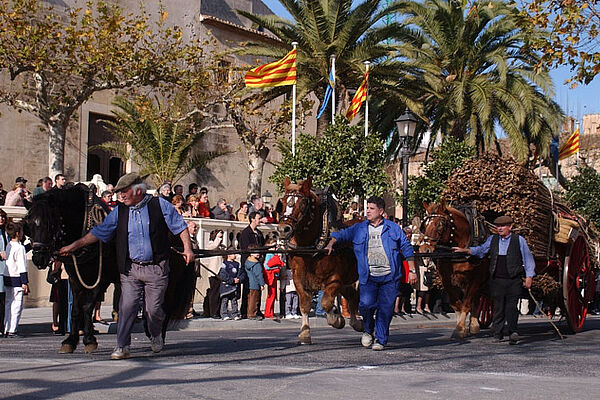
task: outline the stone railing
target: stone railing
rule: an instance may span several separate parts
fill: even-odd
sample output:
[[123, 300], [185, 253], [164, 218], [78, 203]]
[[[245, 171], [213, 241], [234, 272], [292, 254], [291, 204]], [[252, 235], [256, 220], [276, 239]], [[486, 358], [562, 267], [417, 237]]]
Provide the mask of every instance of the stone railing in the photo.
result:
[[[199, 228], [197, 236], [200, 248], [206, 248], [208, 244], [210, 232], [216, 229], [222, 230], [224, 232], [222, 245], [227, 246], [232, 245], [237, 246], [236, 238], [243, 229], [248, 226], [248, 222], [228, 221], [204, 218], [185, 218], [186, 221], [193, 220]], [[39, 270], [31, 261], [31, 252], [27, 253], [28, 266], [28, 273], [30, 282], [31, 294], [25, 298], [25, 307], [42, 307], [49, 306], [48, 298], [50, 291], [50, 286], [46, 281], [47, 270]], [[196, 287], [201, 294], [196, 293], [195, 302], [201, 303], [208, 284], [208, 279], [212, 274], [205, 270], [202, 270], [202, 277], [198, 279]], [[8, 216], [17, 220], [22, 218], [26, 215], [27, 211], [24, 207], [0, 206], [6, 212]], [[209, 257], [201, 260], [209, 269], [216, 272], [222, 263], [221, 257]], [[276, 231], [277, 224], [263, 224], [258, 227], [265, 236], [270, 233]], [[105, 305], [108, 310], [112, 302], [112, 295], [113, 289], [111, 284], [105, 296]], [[47, 317], [51, 320], [51, 314]]]
[[[210, 234], [213, 230], [221, 230], [224, 232], [222, 245], [227, 247], [231, 244], [237, 247], [236, 239], [239, 233], [248, 226], [248, 222], [234, 221], [221, 220], [205, 218], [187, 218], [186, 216], [185, 221], [193, 221], [197, 224], [198, 228], [197, 240], [200, 248], [203, 249], [207, 248]], [[268, 234], [276, 231], [277, 224], [260, 224], [259, 229], [265, 237]]]

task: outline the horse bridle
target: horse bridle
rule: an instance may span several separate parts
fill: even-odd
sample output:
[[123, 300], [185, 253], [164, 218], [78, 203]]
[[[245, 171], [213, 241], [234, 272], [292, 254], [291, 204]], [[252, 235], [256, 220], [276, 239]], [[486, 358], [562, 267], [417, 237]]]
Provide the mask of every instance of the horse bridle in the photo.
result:
[[427, 230], [425, 229], [434, 218], [440, 218], [443, 222], [442, 226], [437, 226], [436, 230], [440, 237], [434, 238], [428, 235], [423, 236], [423, 241], [430, 245], [435, 247], [441, 239], [442, 235], [447, 227], [450, 229], [450, 243], [453, 244], [455, 240], [454, 241], [456, 227], [454, 223], [454, 219], [451, 214], [441, 213], [437, 213], [433, 212], [435, 213], [429, 214], [425, 217], [422, 225], [423, 227], [422, 231], [424, 232]]
[[[295, 226], [299, 225], [307, 216], [307, 211], [311, 205], [311, 200], [310, 196], [305, 196], [304, 194], [297, 192], [291, 192], [286, 195], [286, 208], [290, 207], [288, 202], [290, 197], [294, 198], [293, 207], [299, 201], [303, 201], [304, 204], [301, 210], [301, 214], [299, 218], [296, 218], [284, 211], [283, 215], [280, 219], [280, 222], [285, 222], [293, 224]], [[307, 225], [311, 222], [312, 218], [311, 219]]]

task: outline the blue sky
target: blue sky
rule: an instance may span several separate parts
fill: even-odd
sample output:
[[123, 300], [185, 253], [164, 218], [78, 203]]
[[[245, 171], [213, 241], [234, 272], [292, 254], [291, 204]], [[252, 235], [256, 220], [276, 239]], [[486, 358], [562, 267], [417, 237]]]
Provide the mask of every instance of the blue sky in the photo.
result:
[[[589, 85], [580, 85], [574, 89], [570, 89], [570, 85], [565, 85], [564, 81], [570, 77], [570, 72], [568, 68], [563, 67], [550, 72], [555, 84], [555, 100], [563, 109], [568, 114], [580, 120], [584, 114], [600, 113], [600, 77], [595, 78]], [[277, 0], [262, 0], [275, 14], [290, 18], [290, 16]]]

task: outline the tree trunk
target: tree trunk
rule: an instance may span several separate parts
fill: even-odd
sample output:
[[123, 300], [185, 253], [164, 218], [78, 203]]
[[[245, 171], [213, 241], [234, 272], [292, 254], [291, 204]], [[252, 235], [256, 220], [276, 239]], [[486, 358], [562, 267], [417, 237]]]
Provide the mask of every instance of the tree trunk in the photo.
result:
[[317, 124], [316, 137], [320, 139], [323, 135], [325, 130], [331, 122], [331, 113], [330, 104], [328, 108], [328, 109], [325, 110], [322, 116], [318, 119], [317, 120]]
[[251, 147], [247, 149], [248, 151], [248, 169], [249, 175], [248, 175], [247, 198], [250, 199], [252, 195], [256, 195], [261, 196], [262, 188], [262, 177], [266, 159], [269, 153], [269, 148], [265, 147], [258, 149], [254, 147]]
[[46, 125], [48, 130], [49, 138], [49, 155], [48, 174], [53, 179], [58, 174], [64, 173], [64, 155], [65, 151], [66, 123], [56, 122], [48, 122]]

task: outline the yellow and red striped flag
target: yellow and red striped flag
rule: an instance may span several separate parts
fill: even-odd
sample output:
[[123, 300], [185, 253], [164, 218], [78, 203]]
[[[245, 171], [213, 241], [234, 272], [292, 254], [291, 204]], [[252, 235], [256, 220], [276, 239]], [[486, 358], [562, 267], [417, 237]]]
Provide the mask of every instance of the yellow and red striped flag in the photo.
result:
[[369, 71], [367, 71], [361, 84], [353, 98], [346, 114], [346, 117], [351, 121], [356, 114], [357, 114], [360, 109], [362, 104], [367, 98], [368, 82]]
[[245, 83], [247, 87], [257, 87], [255, 88], [282, 86], [287, 85], [292, 85], [296, 84], [296, 49], [292, 49], [283, 59], [251, 69], [245, 76]]
[[562, 160], [578, 152], [580, 147], [579, 142], [579, 128], [577, 128], [562, 145], [559, 149], [559, 160]]

